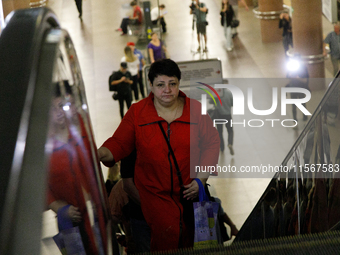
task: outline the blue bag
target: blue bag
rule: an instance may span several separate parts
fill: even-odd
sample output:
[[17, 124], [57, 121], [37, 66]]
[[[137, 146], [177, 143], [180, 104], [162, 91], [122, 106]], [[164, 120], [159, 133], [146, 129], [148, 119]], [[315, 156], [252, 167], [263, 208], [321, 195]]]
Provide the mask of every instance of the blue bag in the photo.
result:
[[199, 202], [194, 202], [193, 204], [194, 210], [195, 226], [194, 247], [195, 249], [206, 248], [211, 246], [218, 245], [217, 230], [216, 230], [218, 218], [217, 220], [219, 206], [220, 205], [216, 202], [209, 201], [209, 199], [205, 192], [202, 182], [196, 178], [196, 180], [199, 186]]
[[70, 205], [66, 205], [58, 210], [57, 214], [59, 233], [53, 237], [53, 239], [63, 255], [86, 255], [79, 228], [78, 226], [74, 227], [72, 221], [67, 215], [67, 211]]

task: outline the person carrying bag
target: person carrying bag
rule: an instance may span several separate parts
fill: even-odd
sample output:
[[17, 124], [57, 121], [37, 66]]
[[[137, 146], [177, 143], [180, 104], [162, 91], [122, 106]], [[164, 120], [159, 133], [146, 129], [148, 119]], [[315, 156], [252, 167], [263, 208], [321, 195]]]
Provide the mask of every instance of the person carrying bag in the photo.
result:
[[112, 74], [109, 78], [109, 90], [111, 91], [115, 91], [115, 92], [112, 96], [113, 99], [119, 101], [119, 106], [121, 118], [123, 119], [124, 115], [124, 103], [125, 101], [128, 109], [129, 109], [131, 105], [132, 99], [131, 90], [131, 86], [133, 83], [132, 77], [130, 72], [128, 71], [128, 67], [126, 62], [121, 62], [120, 67], [120, 69]]
[[233, 44], [232, 37], [232, 33], [231, 29], [236, 27], [239, 25], [239, 21], [235, 19], [234, 18], [235, 14], [232, 7], [228, 2], [228, 0], [223, 0], [222, 3], [222, 9], [220, 13], [221, 17], [221, 24], [224, 28], [224, 31], [227, 43], [226, 42], [227, 51], [232, 51], [234, 46]]
[[[168, 146], [170, 154], [173, 158], [180, 187], [180, 201], [183, 207], [183, 220], [187, 226], [195, 230], [194, 233], [194, 248], [204, 248], [219, 244], [223, 244], [223, 241], [226, 241], [230, 239], [226, 231], [224, 224], [223, 219], [218, 217], [221, 209], [220, 202], [216, 202], [216, 198], [211, 197], [208, 187], [209, 183], [204, 187], [200, 179], [195, 177], [195, 179], [199, 186], [199, 197], [193, 200], [188, 200], [183, 197], [184, 187], [183, 182], [177, 161], [171, 146], [167, 138], [164, 130], [160, 122], [157, 122]], [[218, 114], [217, 110], [213, 111]]]

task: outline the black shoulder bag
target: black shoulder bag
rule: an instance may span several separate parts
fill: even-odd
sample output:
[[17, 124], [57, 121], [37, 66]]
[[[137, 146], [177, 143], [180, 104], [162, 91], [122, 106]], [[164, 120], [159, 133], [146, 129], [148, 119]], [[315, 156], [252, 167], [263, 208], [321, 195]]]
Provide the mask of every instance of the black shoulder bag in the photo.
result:
[[118, 87], [118, 85], [114, 85], [110, 84], [112, 83], [113, 80], [114, 82], [114, 76], [116, 72], [113, 72], [109, 77], [109, 82], [108, 80], [109, 86], [109, 91], [117, 91]]
[[188, 200], [185, 198], [183, 196], [184, 187], [182, 178], [180, 170], [178, 164], [171, 146], [164, 130], [160, 121], [158, 124], [167, 143], [169, 150], [174, 162], [176, 169], [176, 173], [178, 177], [179, 181], [180, 189], [180, 201], [183, 207], [183, 219], [185, 223], [188, 227], [194, 228], [194, 217], [193, 202], [197, 201], [195, 200]]

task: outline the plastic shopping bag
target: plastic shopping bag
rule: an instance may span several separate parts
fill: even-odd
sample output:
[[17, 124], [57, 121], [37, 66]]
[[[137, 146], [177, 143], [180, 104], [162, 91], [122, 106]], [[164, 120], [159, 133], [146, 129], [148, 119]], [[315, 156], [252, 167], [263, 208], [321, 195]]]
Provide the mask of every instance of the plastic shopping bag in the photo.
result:
[[60, 231], [57, 235], [53, 237], [53, 238], [62, 254], [73, 255], [86, 255], [86, 254], [78, 227], [74, 227], [72, 228]]
[[78, 226], [74, 227], [73, 226], [72, 222], [67, 215], [67, 210], [70, 205], [67, 205], [60, 209], [59, 208], [57, 215], [59, 232], [56, 236], [52, 237], [56, 244], [63, 255], [86, 255], [79, 228]]
[[195, 224], [194, 247], [196, 249], [204, 248], [216, 245], [218, 244], [217, 233], [217, 220], [219, 205], [217, 202], [210, 202], [206, 194], [203, 186], [200, 180], [196, 179], [199, 185], [199, 202], [193, 202], [194, 210]]

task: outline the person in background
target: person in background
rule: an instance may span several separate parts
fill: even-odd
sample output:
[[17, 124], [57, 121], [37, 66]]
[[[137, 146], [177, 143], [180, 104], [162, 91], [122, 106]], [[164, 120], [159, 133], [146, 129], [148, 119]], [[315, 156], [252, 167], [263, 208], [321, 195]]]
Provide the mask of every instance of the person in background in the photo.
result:
[[110, 197], [110, 193], [115, 184], [119, 181], [120, 177], [120, 163], [118, 162], [113, 166], [108, 169], [107, 181], [106, 179], [105, 185], [108, 197], [109, 195]]
[[224, 224], [227, 224], [230, 228], [230, 236], [235, 236], [238, 234], [238, 230], [236, 226], [224, 210], [222, 206], [222, 204], [221, 200], [217, 197], [211, 197], [211, 201], [219, 203], [219, 207], [218, 214], [219, 226], [221, 234], [221, 240], [218, 240], [220, 244], [231, 239], [229, 236], [225, 227]]
[[[233, 19], [238, 20], [238, 2], [240, 1], [243, 6], [245, 7], [246, 11], [249, 11], [249, 9], [245, 1], [246, 0], [229, 0], [229, 2], [233, 9], [234, 13]], [[237, 31], [237, 28], [232, 28], [232, 38], [233, 38], [238, 35]]]
[[153, 32], [152, 34], [151, 32], [151, 38], [152, 38], [149, 44], [148, 45], [148, 50], [151, 64], [158, 60], [167, 58], [165, 52], [167, 52], [167, 50], [163, 43], [158, 37], [157, 33]]
[[150, 14], [151, 16], [151, 20], [153, 25], [157, 25], [158, 21], [159, 21], [162, 27], [162, 32], [165, 33], [166, 33], [166, 24], [164, 19], [164, 15], [168, 12], [166, 11], [165, 10], [165, 6], [166, 5], [162, 4], [158, 6], [160, 7], [155, 7], [151, 10]]
[[223, 21], [224, 31], [227, 43], [226, 45], [227, 47], [227, 51], [232, 51], [234, 46], [233, 44], [232, 37], [232, 32], [231, 23], [234, 16], [234, 12], [232, 7], [229, 3], [229, 0], [222, 0], [222, 8], [221, 13], [223, 13], [222, 17], [220, 18], [224, 19]]
[[[204, 186], [210, 174], [201, 172], [195, 174], [192, 166], [211, 166], [217, 164], [219, 153], [219, 139], [217, 130], [213, 127], [213, 123], [209, 116], [201, 114], [201, 104], [196, 100], [188, 98], [179, 88], [179, 84], [181, 77], [181, 72], [177, 64], [169, 59], [162, 59], [151, 64], [148, 76], [150, 83], [151, 92], [148, 97], [132, 105], [112, 137], [108, 138], [98, 150], [98, 157], [106, 166], [110, 166], [129, 155], [136, 149], [137, 153], [134, 176], [134, 181], [139, 194], [143, 214], [151, 230], [151, 251], [174, 250], [180, 248], [193, 247], [194, 230], [190, 228], [183, 220], [183, 206], [181, 202], [181, 197], [188, 200], [198, 197], [199, 186], [196, 179], [199, 179]], [[178, 168], [180, 169], [183, 185], [181, 185], [174, 164], [175, 159], [178, 163]], [[169, 145], [175, 154], [169, 156]], [[195, 176], [194, 180], [190, 175], [191, 169]]]
[[195, 4], [194, 2], [190, 7], [190, 14], [194, 14], [196, 17], [196, 24], [197, 34], [198, 46], [199, 44], [197, 51], [200, 52], [201, 48], [200, 44], [201, 40], [200, 41], [200, 36], [203, 35], [204, 39], [204, 47], [203, 52], [207, 52], [207, 41], [206, 28], [207, 24], [206, 17], [208, 9], [207, 9], [206, 5], [198, 0], [195, 0]]
[[82, 22], [82, 0], [75, 0], [75, 1], [77, 8], [77, 9], [79, 13], [79, 18]]
[[131, 84], [133, 83], [131, 74], [127, 69], [127, 63], [123, 61], [120, 65], [120, 67], [119, 71], [115, 72], [114, 75], [113, 82], [112, 80], [111, 85], [119, 86], [117, 90], [118, 94], [119, 105], [121, 118], [123, 119], [124, 115], [124, 102], [125, 100], [128, 109], [130, 108], [132, 99], [131, 90]]
[[130, 4], [130, 5], [133, 9], [133, 14], [132, 16], [123, 18], [120, 27], [115, 31], [122, 31], [122, 34], [120, 35], [126, 35], [127, 33], [127, 28], [129, 24], [141, 24], [143, 20], [143, 15], [140, 7], [138, 6], [136, 1], [132, 1]]
[[285, 52], [286, 56], [289, 49], [289, 46], [293, 47], [292, 30], [292, 21], [288, 13], [289, 12], [284, 11], [284, 12], [280, 14], [279, 28], [282, 28], [283, 30], [282, 37], [283, 35], [283, 45]]
[[125, 56], [123, 58], [122, 56], [121, 62], [126, 62], [128, 67], [128, 70], [131, 74], [133, 83], [131, 87], [134, 93], [134, 97], [136, 101], [139, 100], [139, 96], [137, 84], [138, 80], [139, 70], [140, 62], [138, 58], [133, 52], [129, 46], [127, 46], [124, 48], [124, 52]]
[[141, 51], [137, 49], [136, 50], [135, 43], [131, 42], [128, 42], [127, 45], [128, 46], [130, 47], [133, 53], [133, 54], [137, 56], [140, 62], [138, 74], [138, 79], [137, 79], [139, 86], [140, 91], [143, 98], [145, 98], [145, 93], [143, 81], [143, 68], [145, 65], [145, 59]]
[[[127, 209], [127, 205], [129, 201], [127, 193], [123, 190], [123, 181], [121, 178], [117, 183], [112, 189], [112, 191], [108, 199], [109, 209], [111, 215], [112, 223], [112, 238], [117, 238], [118, 243], [124, 246], [126, 246], [126, 250], [125, 250], [127, 254], [131, 254], [136, 252], [134, 242], [132, 238], [130, 227], [130, 220], [128, 216]], [[118, 225], [119, 223], [123, 230], [125, 235], [122, 235]], [[115, 254], [119, 254], [119, 250], [118, 247], [114, 247]]]
[[141, 208], [141, 203], [139, 194], [137, 189], [134, 183], [134, 176], [137, 151], [135, 149], [130, 155], [125, 158], [121, 160], [121, 173], [123, 182], [123, 186], [124, 190], [129, 196], [129, 201], [127, 205], [128, 216], [130, 220], [130, 225], [132, 237], [135, 245], [135, 252], [138, 253], [150, 252], [151, 231], [146, 221]]
[[[225, 89], [224, 88], [222, 98], [221, 96], [222, 105], [218, 104], [215, 107], [214, 113], [214, 118], [217, 119], [222, 119], [228, 121], [225, 125], [227, 129], [228, 135], [228, 147], [231, 155], [234, 155], [233, 144], [234, 133], [233, 132], [233, 128], [231, 124], [232, 117], [231, 113], [231, 109], [233, 106], [233, 98], [232, 94], [229, 89]], [[219, 123], [216, 127], [218, 131], [220, 139], [220, 148], [221, 152], [224, 152], [225, 147], [224, 143], [223, 134], [223, 125]], [[212, 99], [210, 99], [210, 103], [214, 103]]]
[[339, 69], [340, 53], [340, 30], [340, 26], [337, 24], [335, 24], [334, 27], [334, 31], [329, 33], [326, 37], [324, 41], [324, 55], [326, 55], [325, 45], [328, 44], [329, 44], [330, 52], [331, 59], [333, 67], [333, 75], [335, 76], [337, 73]]

